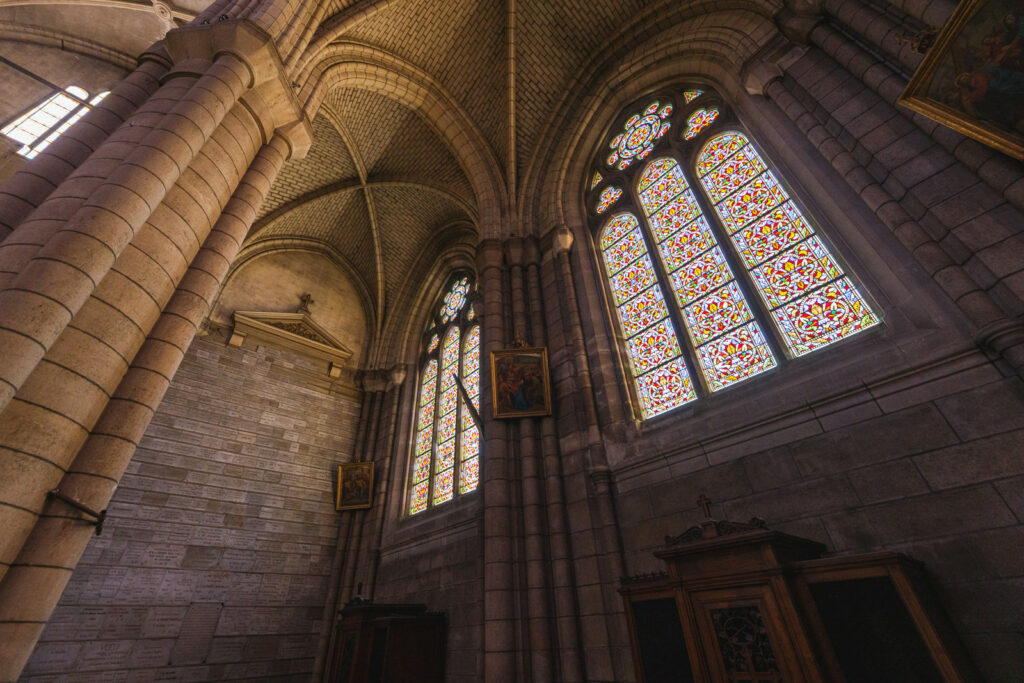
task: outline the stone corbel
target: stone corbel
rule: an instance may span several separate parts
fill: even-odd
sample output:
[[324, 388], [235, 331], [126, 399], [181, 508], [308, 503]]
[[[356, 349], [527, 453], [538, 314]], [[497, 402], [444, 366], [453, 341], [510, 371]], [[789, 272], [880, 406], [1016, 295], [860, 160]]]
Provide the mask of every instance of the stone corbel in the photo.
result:
[[402, 385], [407, 375], [408, 369], [404, 364], [398, 364], [388, 369], [368, 369], [360, 370], [356, 376], [357, 383], [364, 391], [373, 393], [384, 392]]
[[568, 252], [571, 248], [574, 241], [574, 237], [571, 229], [563, 225], [555, 229], [552, 234], [551, 243], [551, 250], [556, 256], [564, 252]]
[[782, 78], [786, 69], [802, 55], [807, 50], [805, 46], [795, 44], [779, 33], [745, 62], [740, 71], [741, 82], [745, 90], [752, 95], [764, 95], [769, 85], [774, 81]]

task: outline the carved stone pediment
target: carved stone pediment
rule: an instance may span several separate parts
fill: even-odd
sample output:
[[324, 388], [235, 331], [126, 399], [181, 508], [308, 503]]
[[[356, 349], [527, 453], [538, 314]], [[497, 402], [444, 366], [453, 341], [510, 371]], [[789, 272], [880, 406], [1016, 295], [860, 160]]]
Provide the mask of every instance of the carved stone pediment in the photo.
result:
[[284, 348], [327, 361], [329, 375], [336, 378], [340, 376], [341, 370], [354, 354], [304, 312], [286, 313], [238, 311], [233, 313], [234, 329], [228, 342], [229, 346], [240, 347], [247, 338], [257, 339], [269, 345]]

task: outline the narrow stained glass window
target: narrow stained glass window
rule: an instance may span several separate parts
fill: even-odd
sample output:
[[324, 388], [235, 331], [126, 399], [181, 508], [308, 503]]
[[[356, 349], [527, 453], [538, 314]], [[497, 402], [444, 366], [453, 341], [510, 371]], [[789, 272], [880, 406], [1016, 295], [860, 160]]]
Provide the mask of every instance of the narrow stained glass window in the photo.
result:
[[478, 428], [459, 389], [460, 379], [475, 409], [479, 408], [480, 327], [475, 322], [469, 295], [472, 287], [468, 276], [456, 278], [446, 292], [424, 337], [425, 359], [419, 394], [411, 468], [408, 510], [411, 515], [450, 501], [457, 495], [475, 490], [479, 480], [480, 441]]
[[715, 208], [771, 314], [793, 354], [799, 356], [877, 324], [879, 320], [809, 224], [744, 135], [731, 131], [712, 138], [700, 153], [696, 164], [702, 183], [715, 204]]
[[616, 308], [627, 346], [644, 417], [652, 417], [696, 398], [696, 394], [672, 324], [666, 304], [656, 280], [653, 266], [636, 217], [627, 212], [611, 217], [600, 238], [600, 246], [613, 291]]
[[[459, 492], [463, 493], [474, 490], [478, 486], [480, 439], [479, 430], [471, 413], [464, 403], [462, 414]], [[480, 361], [479, 344], [480, 330], [478, 326], [474, 326], [467, 333], [463, 348], [462, 373], [463, 385], [472, 403], [474, 410], [479, 411], [479, 400], [480, 380], [479, 371]]]
[[598, 186], [601, 182], [603, 178], [600, 172], [595, 172], [590, 185], [590, 189], [592, 190]]
[[684, 315], [685, 323], [709, 388], [714, 391], [774, 367], [777, 363], [735, 279], [714, 235], [702, 214], [680, 166], [673, 158], [653, 161], [641, 176], [638, 186], [640, 201], [656, 236], [659, 253], [669, 275], [676, 300]]
[[436, 385], [438, 364], [436, 359], [431, 359], [426, 365], [421, 382], [416, 434], [414, 446], [412, 483], [409, 509], [412, 514], [426, 509], [428, 502], [429, 481], [431, 468], [436, 398], [437, 389]]

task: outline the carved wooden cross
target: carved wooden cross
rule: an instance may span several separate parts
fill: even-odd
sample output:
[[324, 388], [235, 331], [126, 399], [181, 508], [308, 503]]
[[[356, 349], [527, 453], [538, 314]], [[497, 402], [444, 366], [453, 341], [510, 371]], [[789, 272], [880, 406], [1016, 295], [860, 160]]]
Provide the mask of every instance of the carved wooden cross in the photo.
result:
[[710, 519], [711, 515], [710, 506], [712, 502], [703, 492], [697, 500], [697, 504], [701, 507], [706, 518]]

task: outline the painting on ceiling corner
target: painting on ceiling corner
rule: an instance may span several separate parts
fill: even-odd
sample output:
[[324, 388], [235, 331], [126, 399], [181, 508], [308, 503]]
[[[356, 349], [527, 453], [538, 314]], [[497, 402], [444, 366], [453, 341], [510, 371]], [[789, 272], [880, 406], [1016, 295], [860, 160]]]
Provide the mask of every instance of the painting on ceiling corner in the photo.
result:
[[1019, 0], [962, 0], [919, 66], [899, 100], [900, 104], [1017, 159], [1024, 159], [1024, 7]]

